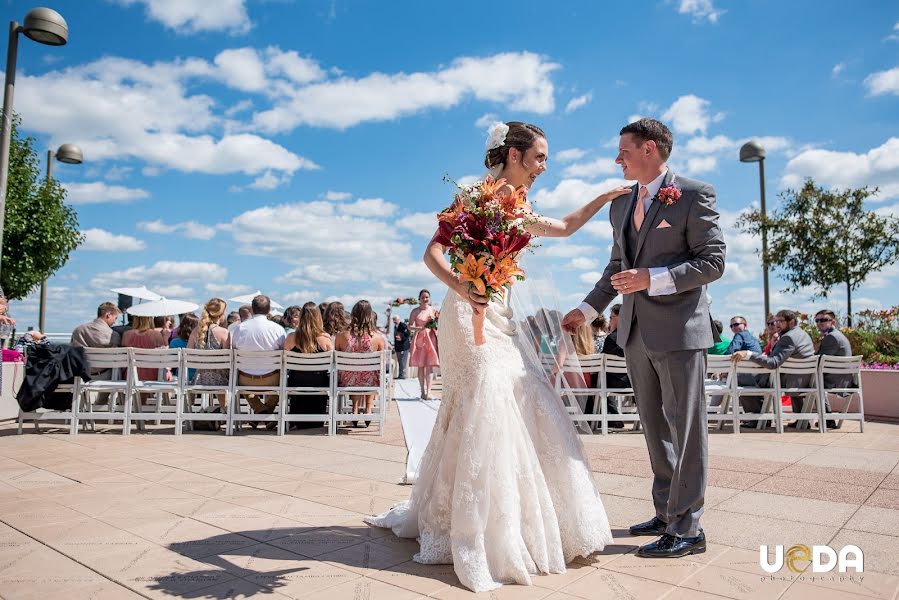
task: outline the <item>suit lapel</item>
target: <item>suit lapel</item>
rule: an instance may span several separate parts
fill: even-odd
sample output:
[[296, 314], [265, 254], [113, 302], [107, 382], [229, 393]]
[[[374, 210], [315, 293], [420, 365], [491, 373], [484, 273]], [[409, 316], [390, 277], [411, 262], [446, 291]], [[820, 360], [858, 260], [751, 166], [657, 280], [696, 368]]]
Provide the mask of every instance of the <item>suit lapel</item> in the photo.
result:
[[627, 261], [628, 251], [627, 237], [626, 232], [627, 228], [633, 226], [633, 215], [636, 201], [638, 196], [639, 184], [637, 184], [633, 187], [633, 191], [629, 198], [625, 215], [617, 234], [619, 247], [622, 251], [622, 258]]
[[[656, 220], [659, 215], [661, 202], [657, 200], [658, 193], [653, 198], [649, 211], [646, 216], [639, 232], [637, 246], [634, 252], [634, 263], [636, 264], [637, 258], [647, 236], [649, 231], [657, 225]], [[660, 186], [660, 190], [669, 185], [674, 176], [672, 171], [669, 168]]]

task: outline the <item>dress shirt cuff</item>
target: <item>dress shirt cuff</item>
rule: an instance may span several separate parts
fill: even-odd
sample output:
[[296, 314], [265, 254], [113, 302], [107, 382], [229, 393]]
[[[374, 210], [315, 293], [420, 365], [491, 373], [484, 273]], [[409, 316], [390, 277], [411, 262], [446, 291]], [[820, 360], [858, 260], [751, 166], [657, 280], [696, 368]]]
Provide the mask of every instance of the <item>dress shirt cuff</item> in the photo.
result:
[[583, 302], [578, 306], [578, 310], [584, 315], [585, 320], [589, 323], [593, 321], [599, 314], [592, 306], [585, 302]]
[[656, 267], [654, 268], [649, 268], [650, 278], [650, 285], [648, 291], [649, 296], [671, 295], [677, 292], [676, 287], [668, 267]]

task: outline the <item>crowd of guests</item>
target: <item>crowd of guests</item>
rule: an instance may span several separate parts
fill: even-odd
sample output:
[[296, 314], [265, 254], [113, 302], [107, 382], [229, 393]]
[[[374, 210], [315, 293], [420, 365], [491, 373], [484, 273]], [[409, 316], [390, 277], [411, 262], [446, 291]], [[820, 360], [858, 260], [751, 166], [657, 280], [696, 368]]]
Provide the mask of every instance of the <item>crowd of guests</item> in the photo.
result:
[[[128, 316], [128, 324], [114, 325], [122, 313], [114, 303], [106, 302], [98, 307], [96, 319], [78, 326], [72, 331], [71, 346], [98, 348], [122, 347], [143, 348], [237, 349], [255, 351], [286, 350], [303, 353], [316, 353], [336, 350], [345, 352], [362, 353], [393, 349], [398, 360], [398, 377], [405, 378], [407, 364], [418, 368], [423, 399], [429, 394], [434, 370], [439, 364], [435, 330], [426, 325], [437, 316], [436, 309], [430, 305], [430, 293], [423, 289], [419, 296], [421, 304], [413, 310], [408, 325], [397, 316], [393, 316], [392, 342], [387, 339], [392, 318], [388, 307], [386, 327], [379, 328], [376, 314], [367, 300], [359, 300], [348, 313], [341, 302], [313, 303], [288, 307], [282, 315], [272, 315], [270, 298], [263, 295], [256, 296], [251, 303], [229, 313], [224, 299], [213, 298], [206, 302], [199, 317], [192, 313], [181, 315], [176, 324], [173, 316], [148, 317]], [[327, 414], [327, 395], [303, 395], [289, 397], [287, 412], [297, 414]], [[244, 369], [237, 372], [237, 385], [251, 387], [278, 386], [281, 372]], [[186, 375], [190, 381], [199, 385], [226, 387], [231, 373], [226, 369], [192, 370]], [[380, 374], [376, 371], [339, 371], [338, 379], [339, 386], [370, 387], [379, 385]], [[327, 372], [289, 371], [287, 387], [327, 387], [329, 381]], [[277, 410], [278, 396], [248, 393], [245, 399], [255, 414], [272, 414]], [[353, 414], [370, 414], [375, 400], [374, 394], [351, 395]], [[138, 377], [145, 381], [157, 379], [160, 375], [156, 369], [138, 369]], [[226, 412], [226, 398], [218, 393], [212, 412]], [[322, 426], [321, 422], [296, 422], [289, 425], [297, 429]], [[178, 376], [177, 370], [169, 369], [163, 375], [168, 381]], [[369, 427], [370, 420], [353, 421], [353, 427]], [[109, 378], [111, 373], [95, 372], [94, 377]], [[267, 422], [265, 426], [273, 430], [277, 423]], [[256, 428], [258, 424], [250, 421], [249, 426]]]

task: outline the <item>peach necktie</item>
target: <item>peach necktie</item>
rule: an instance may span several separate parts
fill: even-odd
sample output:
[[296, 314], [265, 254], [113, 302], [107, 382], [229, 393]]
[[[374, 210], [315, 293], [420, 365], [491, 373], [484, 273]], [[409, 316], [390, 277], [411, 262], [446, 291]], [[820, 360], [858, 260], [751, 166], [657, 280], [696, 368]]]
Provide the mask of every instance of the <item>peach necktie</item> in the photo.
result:
[[645, 210], [644, 201], [648, 194], [648, 188], [645, 186], [640, 186], [638, 197], [635, 207], [633, 216], [635, 229], [639, 232], [645, 218]]

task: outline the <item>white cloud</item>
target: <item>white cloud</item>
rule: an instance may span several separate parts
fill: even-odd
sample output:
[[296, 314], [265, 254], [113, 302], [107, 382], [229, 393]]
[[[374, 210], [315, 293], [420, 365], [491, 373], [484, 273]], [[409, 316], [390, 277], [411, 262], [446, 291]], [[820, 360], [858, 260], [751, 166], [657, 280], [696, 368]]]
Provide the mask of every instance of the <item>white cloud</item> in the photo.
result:
[[97, 228], [93, 228], [82, 231], [85, 237], [85, 241], [79, 248], [80, 250], [114, 252], [123, 252], [140, 251], [146, 248], [145, 242], [131, 236], [125, 235], [118, 235], [102, 229]]
[[396, 221], [396, 226], [402, 229], [409, 231], [418, 236], [422, 237], [429, 238], [433, 235], [437, 228], [437, 221], [435, 213], [431, 212], [421, 212], [404, 216]]
[[555, 154], [554, 158], [557, 162], [564, 163], [576, 161], [584, 157], [587, 153], [587, 151], [579, 148], [569, 148], [561, 151]]
[[125, 179], [130, 176], [130, 175], [134, 168], [127, 166], [114, 166], [107, 170], [104, 178], [111, 181], [119, 181]]
[[230, 87], [240, 90], [250, 92], [264, 90], [267, 86], [267, 81], [265, 73], [265, 66], [255, 49], [247, 47], [235, 49], [225, 49], [215, 57], [213, 62], [218, 67], [220, 79]]
[[548, 258], [574, 258], [586, 255], [588, 256], [594, 254], [596, 250], [593, 246], [570, 243], [564, 238], [548, 238], [542, 241], [546, 244], [539, 252], [544, 256]]
[[289, 181], [291, 176], [287, 175], [279, 175], [271, 170], [267, 170], [261, 175], [256, 178], [247, 186], [249, 189], [268, 190], [272, 190]]
[[602, 277], [603, 272], [597, 271], [590, 271], [583, 273], [579, 276], [579, 280], [583, 283], [589, 285], [595, 285]]
[[563, 176], [571, 178], [586, 178], [591, 179], [601, 175], [610, 175], [620, 170], [613, 158], [605, 158], [601, 157], [589, 162], [573, 164], [566, 167], [563, 171]]
[[589, 103], [592, 99], [592, 93], [587, 93], [573, 98], [565, 105], [565, 112], [568, 113], [572, 112], [584, 106]]
[[272, 76], [283, 76], [293, 83], [302, 85], [325, 78], [326, 74], [316, 61], [305, 57], [301, 57], [295, 50], [284, 51], [276, 47], [270, 47], [265, 50], [266, 60], [266, 71]]
[[726, 11], [715, 7], [712, 0], [679, 0], [678, 11], [681, 14], [686, 14], [690, 15], [695, 23], [699, 23], [706, 21], [714, 24]]
[[600, 261], [596, 259], [583, 256], [572, 259], [569, 265], [571, 268], [579, 270], [595, 269], [600, 266]]
[[753, 138], [733, 139], [724, 135], [717, 135], [713, 137], [698, 136], [688, 139], [681, 152], [676, 147], [670, 162], [675, 169], [691, 175], [696, 175], [713, 171], [717, 168], [720, 159], [731, 161], [737, 158], [740, 147], [751, 139], [760, 144], [764, 147], [768, 155], [779, 152], [790, 152], [793, 148], [793, 144], [788, 138], [780, 136], [758, 136]]
[[240, 34], [248, 32], [253, 27], [246, 10], [245, 0], [216, 0], [214, 7], [206, 0], [114, 0], [120, 4], [127, 6], [138, 4], [144, 5], [147, 17], [181, 33], [192, 33], [204, 31], [225, 31], [234, 34]]
[[[189, 283], [200, 284], [204, 285], [211, 282], [222, 281], [226, 278], [227, 270], [218, 264], [206, 262], [182, 261], [159, 261], [150, 266], [141, 265], [118, 271], [101, 272], [91, 280], [91, 285], [98, 289], [108, 289], [133, 284], [139, 285], [144, 284], [153, 289], [162, 289], [168, 286], [184, 286]], [[178, 295], [189, 296], [190, 292]]]
[[191, 239], [202, 240], [211, 240], [216, 234], [217, 228], [192, 221], [168, 224], [160, 220], [145, 222], [138, 222], [137, 227], [142, 231], [157, 234], [173, 234], [177, 233]]
[[475, 126], [480, 129], [486, 129], [496, 122], [500, 120], [496, 114], [492, 113], [487, 113], [479, 117], [475, 122]]
[[704, 173], [712, 171], [717, 167], [717, 158], [714, 156], [703, 156], [701, 157], [695, 157], [687, 159], [686, 169], [687, 173], [692, 175]]
[[893, 26], [893, 32], [885, 38], [885, 41], [899, 41], [899, 21]]
[[287, 303], [301, 305], [308, 301], [317, 302], [321, 302], [322, 294], [319, 290], [300, 290], [298, 291], [293, 291], [286, 294], [281, 297], [282, 301]]
[[721, 121], [724, 117], [724, 113], [709, 114], [709, 108], [711, 103], [703, 98], [690, 94], [678, 98], [662, 115], [662, 119], [671, 123], [675, 132], [686, 134], [705, 133], [710, 123]]
[[847, 66], [846, 62], [840, 62], [833, 66], [831, 74], [833, 78], [837, 78], [843, 73]]
[[563, 179], [552, 189], [540, 189], [530, 196], [535, 209], [539, 213], [556, 214], [578, 208], [599, 195], [617, 186], [627, 184], [623, 179], [615, 178], [611, 178], [595, 183], [590, 183], [580, 179]]
[[341, 214], [358, 217], [388, 217], [395, 213], [398, 208], [396, 204], [391, 203], [381, 198], [374, 198], [370, 199], [358, 199], [351, 203], [342, 204], [338, 206], [338, 210]]
[[432, 72], [398, 73], [393, 74], [373, 73], [358, 79], [344, 77], [300, 87], [291, 91], [271, 109], [254, 114], [254, 125], [265, 132], [287, 132], [300, 125], [307, 125], [344, 129], [365, 122], [390, 120], [429, 109], [453, 107], [468, 97], [502, 104], [510, 110], [549, 113], [554, 109], [553, 84], [548, 75], [560, 66], [538, 55], [528, 52], [498, 54], [484, 58], [468, 57], [455, 59], [449, 66]]
[[874, 73], [865, 78], [864, 83], [868, 90], [869, 95], [875, 96], [888, 94], [895, 95], [899, 95], [899, 66], [887, 70]]
[[71, 182], [62, 184], [67, 191], [67, 201], [75, 205], [110, 203], [127, 203], [141, 199], [147, 198], [151, 195], [145, 190], [138, 188], [131, 188], [115, 185], [109, 185], [103, 182], [75, 183]]
[[341, 201], [350, 199], [353, 194], [346, 192], [329, 191], [324, 194], [325, 199], [331, 201]]
[[607, 218], [594, 219], [584, 225], [583, 230], [590, 235], [606, 240], [612, 240], [614, 233], [611, 224]]
[[840, 188], [879, 187], [881, 192], [877, 199], [883, 200], [899, 196], [899, 137], [891, 137], [881, 145], [863, 153], [814, 149], [802, 152], [791, 159], [785, 168], [781, 182], [782, 186], [797, 189], [802, 185], [805, 178], [810, 177], [820, 185]]

